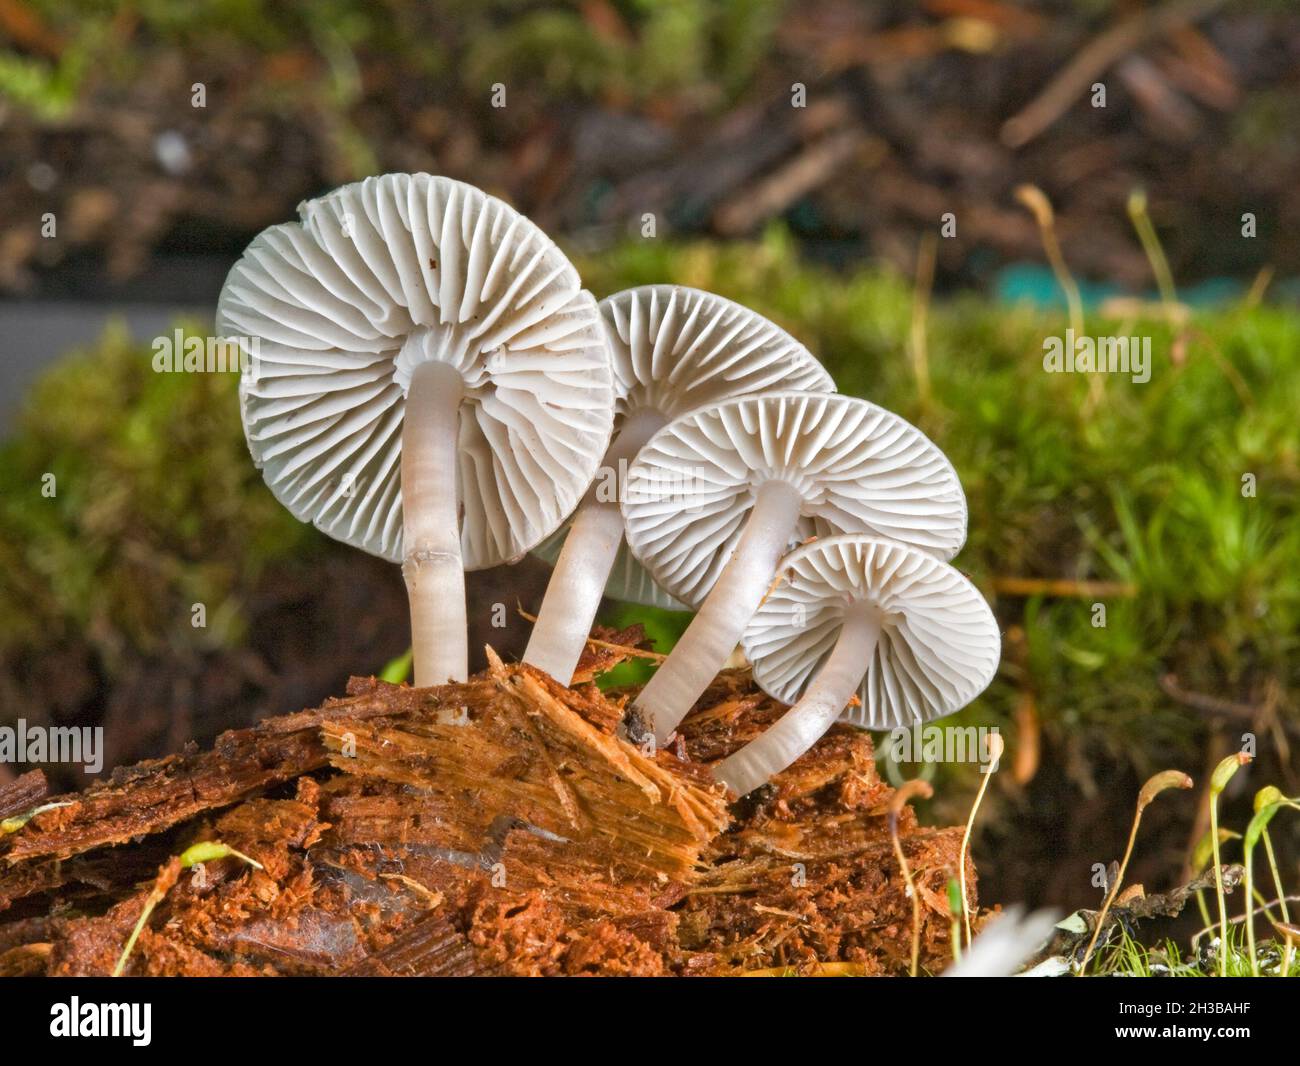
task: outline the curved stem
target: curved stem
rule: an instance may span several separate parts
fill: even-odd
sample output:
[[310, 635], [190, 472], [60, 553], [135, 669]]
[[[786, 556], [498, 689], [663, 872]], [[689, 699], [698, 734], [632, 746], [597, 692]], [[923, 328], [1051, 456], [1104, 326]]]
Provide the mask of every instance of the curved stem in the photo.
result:
[[402, 436], [401, 468], [404, 533], [403, 573], [410, 605], [415, 686], [424, 687], [467, 679], [468, 658], [464, 568], [461, 550], [457, 475], [460, 402], [463, 396], [463, 379], [453, 367], [437, 361], [425, 361], [414, 369], [407, 394]]
[[[1254, 931], [1255, 907], [1253, 869], [1253, 848], [1247, 845], [1244, 851], [1245, 866], [1244, 893], [1245, 910], [1243, 920], [1247, 936], [1247, 948], [1250, 961], [1252, 977], [1259, 977], [1259, 972]], [[1267, 918], [1268, 911], [1266, 907], [1265, 913]]]
[[726, 662], [765, 595], [796, 526], [801, 499], [793, 487], [782, 481], [769, 481], [759, 487], [747, 524], [733, 553], [707, 597], [671, 653], [636, 698], [634, 710], [652, 729], [661, 745], [681, 721]]
[[879, 637], [881, 622], [879, 611], [867, 605], [859, 605], [846, 618], [834, 648], [801, 699], [761, 736], [738, 750], [715, 767], [713, 775], [738, 796], [744, 796], [789, 766], [816, 743], [838, 718], [863, 680]]
[[632, 415], [620, 429], [605, 456], [597, 479], [580, 504], [550, 580], [522, 661], [544, 671], [566, 686], [570, 681], [598, 611], [608, 577], [624, 539], [624, 525], [619, 503], [626, 466], [665, 419], [652, 409]]
[[[1279, 870], [1270, 837], [1266, 827], [1262, 832], [1262, 837], [1284, 923], [1290, 925], [1291, 920], [1287, 905], [1286, 894], [1282, 886]], [[1289, 976], [1290, 968], [1293, 949], [1293, 941], [1289, 934], [1286, 938], [1286, 946], [1278, 976]]]
[[1228, 927], [1226, 907], [1224, 896], [1217, 813], [1217, 803], [1218, 793], [1212, 789], [1210, 799], [1210, 817], [1213, 859], [1215, 871], [1216, 894], [1220, 919], [1219, 976], [1227, 977]]

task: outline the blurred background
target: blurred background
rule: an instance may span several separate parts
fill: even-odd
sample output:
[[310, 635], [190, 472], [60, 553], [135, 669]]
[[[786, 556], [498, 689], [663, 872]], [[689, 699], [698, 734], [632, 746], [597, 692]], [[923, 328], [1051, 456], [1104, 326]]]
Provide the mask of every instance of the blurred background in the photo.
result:
[[[598, 297], [637, 283], [672, 281], [718, 291], [772, 317], [821, 356], [841, 384], [914, 420], [952, 456], [971, 500], [971, 541], [956, 561], [993, 601], [1006, 636], [1002, 674], [957, 723], [999, 725], [1010, 752], [991, 789], [975, 850], [986, 900], [1097, 906], [1091, 865], [1119, 857], [1140, 782], [1166, 766], [1190, 771], [1199, 789], [1149, 810], [1129, 879], [1159, 889], [1180, 883], [1207, 828], [1207, 769], [1253, 735], [1259, 755], [1225, 798], [1240, 824], [1263, 783], [1296, 794], [1300, 677], [1300, 310], [1300, 13], [1291, 2], [923, 0], [913, 3], [831, 0], [587, 0], [581, 3], [361, 0], [0, 0], [0, 720], [106, 726], [108, 768], [210, 740], [223, 729], [316, 703], [405, 650], [408, 619], [399, 571], [299, 526], [266, 492], [246, 453], [229, 375], [153, 373], [151, 340], [179, 328], [206, 335], [224, 273], [258, 229], [293, 218], [298, 202], [372, 173], [425, 170], [461, 178], [507, 199], [561, 241]], [[473, 644], [518, 655], [549, 571], [533, 561], [471, 578]], [[1073, 324], [1092, 334], [1152, 337], [1151, 381], [1043, 373], [1042, 342]], [[962, 821], [978, 781], [972, 766], [904, 767], [936, 777], [932, 822]], [[664, 648], [684, 619], [608, 604], [606, 622], [644, 621]], [[1279, 849], [1295, 874], [1297, 832], [1279, 818]], [[51, 767], [61, 786], [81, 787], [81, 770]], [[508, 604], [508, 626], [491, 628], [492, 604]], [[191, 626], [193, 604], [206, 605], [206, 627]]]

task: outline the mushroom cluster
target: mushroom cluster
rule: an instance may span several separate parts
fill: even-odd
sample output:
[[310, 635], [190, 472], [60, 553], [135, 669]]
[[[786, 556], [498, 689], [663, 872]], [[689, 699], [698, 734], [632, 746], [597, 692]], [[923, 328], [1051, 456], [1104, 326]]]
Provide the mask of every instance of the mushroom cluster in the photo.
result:
[[849, 718], [881, 730], [953, 713], [986, 687], [998, 663], [1000, 636], [988, 605], [949, 562], [966, 539], [966, 504], [956, 473], [938, 448], [905, 420], [864, 400], [837, 395], [831, 378], [804, 345], [756, 313], [708, 292], [653, 284], [594, 301], [561, 251], [534, 225], [498, 199], [446, 177], [397, 174], [348, 185], [300, 207], [301, 222], [270, 227], [255, 239], [231, 272], [219, 300], [218, 329], [252, 354], [239, 391], [249, 449], [274, 494], [295, 516], [356, 547], [402, 564], [410, 605], [416, 686], [464, 680], [468, 672], [464, 571], [516, 561], [531, 549], [556, 564], [523, 660], [568, 684], [604, 596], [697, 611], [681, 640], [632, 703], [625, 725], [630, 736], [666, 741], [739, 644], [753, 665], [756, 684], [793, 707], [766, 733], [719, 764], [714, 776], [742, 796], [793, 762], [858, 698]]

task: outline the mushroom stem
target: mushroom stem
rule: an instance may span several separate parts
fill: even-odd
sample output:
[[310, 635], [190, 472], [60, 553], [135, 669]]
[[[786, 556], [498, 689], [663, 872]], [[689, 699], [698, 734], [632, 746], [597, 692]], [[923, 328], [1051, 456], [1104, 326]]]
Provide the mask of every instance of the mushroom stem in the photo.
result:
[[861, 603], [847, 615], [837, 641], [825, 663], [800, 700], [763, 734], [731, 755], [714, 768], [714, 776], [738, 796], [744, 796], [790, 765], [816, 743], [837, 719], [861, 683], [872, 658], [881, 631], [881, 615], [875, 607]]
[[582, 501], [555, 566], [523, 659], [567, 686], [591, 631], [611, 569], [625, 537], [620, 502], [625, 466], [666, 420], [658, 412], [648, 409], [633, 415], [624, 423], [607, 452], [595, 482]]
[[785, 481], [773, 480], [760, 484], [745, 528], [734, 551], [705, 600], [669, 656], [639, 694], [634, 709], [662, 744], [693, 706], [731, 654], [771, 584], [779, 562], [797, 528], [801, 502], [800, 494]]
[[466, 680], [468, 673], [468, 652], [464, 570], [461, 545], [457, 483], [459, 411], [465, 387], [459, 371], [447, 364], [431, 360], [418, 364], [410, 377], [402, 434], [401, 477], [403, 508], [403, 571], [410, 606], [415, 686], [422, 687]]

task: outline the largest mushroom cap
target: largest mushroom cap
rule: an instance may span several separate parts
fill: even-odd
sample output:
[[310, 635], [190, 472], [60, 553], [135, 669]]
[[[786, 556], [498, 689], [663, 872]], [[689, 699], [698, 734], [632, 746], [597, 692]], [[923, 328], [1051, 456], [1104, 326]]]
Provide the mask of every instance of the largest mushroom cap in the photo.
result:
[[673, 596], [696, 607], [703, 601], [738, 544], [759, 484], [776, 479], [791, 485], [801, 498], [796, 541], [825, 533], [864, 532], [910, 543], [947, 560], [965, 542], [966, 503], [955, 471], [937, 447], [905, 420], [865, 400], [845, 396], [782, 392], [738, 398], [683, 415], [653, 436], [629, 469], [623, 506], [627, 539], [632, 552]]
[[1000, 632], [987, 602], [962, 574], [931, 556], [903, 545], [853, 534], [820, 539], [793, 551], [781, 564], [782, 578], [751, 621], [742, 642], [757, 684], [776, 699], [793, 704], [822, 666], [839, 638], [847, 612], [864, 603], [879, 610], [883, 622], [860, 689], [861, 706], [848, 708], [842, 717], [864, 727], [878, 730], [909, 726], [949, 714], [963, 707], [990, 683], [1000, 659]]
[[[615, 432], [630, 417], [650, 410], [667, 422], [691, 410], [731, 398], [772, 390], [796, 390], [815, 393], [835, 393], [835, 381], [807, 348], [779, 326], [750, 309], [718, 295], [686, 286], [659, 284], [626, 289], [601, 300], [599, 305], [607, 332], [616, 405]], [[605, 590], [612, 598], [681, 611], [685, 606], [661, 589], [623, 544], [620, 548]], [[568, 528], [543, 541], [535, 553], [550, 563], [557, 561]]]
[[612, 424], [611, 378], [597, 306], [566, 257], [535, 225], [501, 201], [465, 184], [442, 177], [396, 174], [348, 185], [300, 207], [301, 222], [273, 226], [258, 235], [232, 270], [220, 296], [217, 319], [221, 333], [257, 342], [252, 365], [241, 382], [241, 407], [249, 448], [274, 494], [294, 515], [340, 540], [396, 562], [402, 558], [401, 433], [406, 391], [413, 368], [426, 359], [454, 365], [466, 384], [460, 411], [458, 482], [463, 515], [462, 550], [467, 570], [514, 560], [554, 530], [585, 493], [605, 450]]

